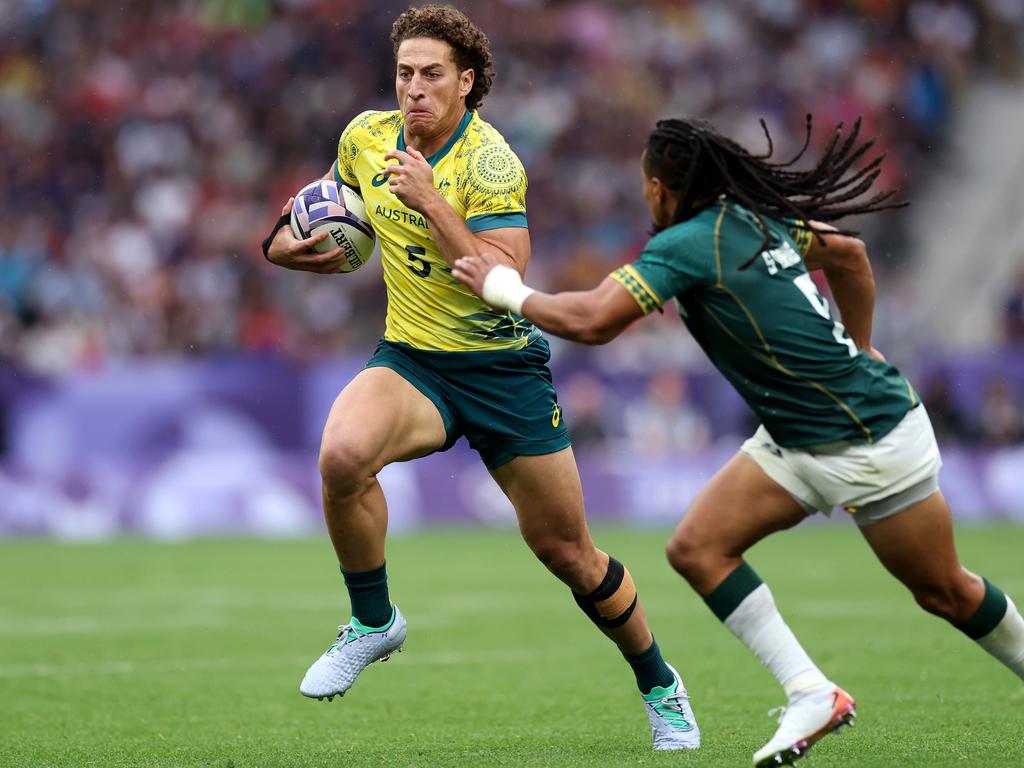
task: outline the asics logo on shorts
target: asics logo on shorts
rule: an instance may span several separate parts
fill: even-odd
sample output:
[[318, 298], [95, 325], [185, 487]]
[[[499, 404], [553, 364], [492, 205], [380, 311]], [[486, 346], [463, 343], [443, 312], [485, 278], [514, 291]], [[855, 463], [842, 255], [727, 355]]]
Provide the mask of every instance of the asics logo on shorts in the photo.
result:
[[552, 426], [556, 428], [559, 426], [561, 419], [561, 411], [560, 407], [556, 404], [554, 404], [553, 409], [551, 421]]

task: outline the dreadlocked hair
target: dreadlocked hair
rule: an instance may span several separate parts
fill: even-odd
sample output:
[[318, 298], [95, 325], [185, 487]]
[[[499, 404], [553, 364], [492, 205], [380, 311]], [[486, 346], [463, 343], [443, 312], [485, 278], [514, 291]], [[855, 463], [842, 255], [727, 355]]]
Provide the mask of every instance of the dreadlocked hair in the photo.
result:
[[[812, 116], [807, 114], [804, 143], [798, 153], [787, 162], [770, 162], [775, 147], [764, 119], [760, 121], [768, 146], [766, 154], [754, 155], [735, 142], [721, 135], [709, 122], [698, 119], [669, 119], [658, 121], [646, 144], [644, 166], [648, 176], [658, 178], [680, 197], [671, 223], [678, 223], [691, 218], [722, 194], [730, 196], [752, 212], [764, 238], [753, 255], [739, 267], [745, 271], [774, 239], [763, 217], [794, 220], [797, 226], [809, 231], [823, 244], [823, 233], [810, 224], [811, 220], [830, 222], [849, 216], [902, 207], [909, 203], [890, 201], [897, 190], [879, 192], [865, 200], [856, 201], [869, 190], [881, 172], [884, 153], [878, 155], [856, 170], [850, 170], [875, 144], [875, 138], [860, 142], [861, 118], [857, 119], [849, 131], [844, 133], [844, 123], [837, 124], [820, 158], [810, 170], [793, 170], [792, 166], [804, 156], [810, 144], [812, 131]], [[841, 235], [857, 235], [853, 230], [838, 230]]]

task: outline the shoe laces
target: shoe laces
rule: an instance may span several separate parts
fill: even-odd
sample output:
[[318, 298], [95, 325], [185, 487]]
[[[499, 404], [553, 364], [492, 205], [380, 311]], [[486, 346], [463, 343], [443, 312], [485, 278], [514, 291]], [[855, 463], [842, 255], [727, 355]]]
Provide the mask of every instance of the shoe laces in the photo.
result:
[[338, 634], [335, 640], [331, 645], [327, 652], [329, 654], [338, 650], [338, 648], [367, 635], [367, 633], [361, 631], [351, 624], [347, 624], [338, 626]]
[[776, 718], [780, 725], [791, 705], [807, 694], [798, 694], [791, 698], [790, 698], [786, 705], [778, 706], [767, 711], [767, 716], [771, 718]]
[[659, 716], [675, 729], [687, 730], [692, 727], [691, 723], [687, 720], [684, 703], [688, 701], [688, 696], [684, 688], [664, 697], [656, 702], [650, 702], [650, 705]]

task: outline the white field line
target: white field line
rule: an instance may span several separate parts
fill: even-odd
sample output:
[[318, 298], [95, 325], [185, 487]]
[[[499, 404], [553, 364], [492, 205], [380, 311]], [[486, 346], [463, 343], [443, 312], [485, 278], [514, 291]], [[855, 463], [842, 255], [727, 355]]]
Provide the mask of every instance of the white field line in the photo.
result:
[[[346, 591], [339, 580], [336, 589], [328, 590], [320, 586], [304, 592], [275, 592], [267, 594], [255, 594], [252, 590], [217, 588], [175, 588], [171, 587], [105, 588], [101, 591], [66, 589], [43, 590], [33, 597], [55, 608], [73, 608], [85, 602], [96, 605], [108, 604], [112, 606], [162, 604], [215, 605], [235, 605], [261, 607], [269, 605], [287, 605], [321, 607], [326, 603], [347, 601]], [[501, 601], [514, 600], [520, 602], [530, 602], [535, 598], [529, 589], [518, 586], [488, 586], [487, 595], [438, 593], [429, 602], [457, 606], [476, 606]], [[560, 589], [553, 577], [550, 583], [552, 589]]]
[[52, 612], [73, 612], [86, 605], [95, 610], [119, 612], [134, 608], [177, 610], [199, 607], [204, 608], [272, 608], [294, 610], [316, 610], [333, 605], [340, 606], [348, 600], [342, 590], [334, 594], [276, 595], [255, 595], [241, 592], [180, 590], [176, 592], [160, 590], [150, 592], [132, 591], [75, 594], [71, 596], [42, 593], [35, 596], [39, 605]]
[[[123, 616], [91, 615], [43, 617], [38, 616], [26, 617], [0, 616], [0, 637], [37, 637], [103, 635], [144, 634], [154, 632], [172, 634], [177, 631], [191, 631], [198, 628], [216, 629], [238, 625], [245, 623], [237, 615], [216, 612], [164, 613], [151, 618]], [[434, 629], [447, 626], [465, 619], [462, 611], [432, 611], [421, 615], [418, 611], [414, 621], [416, 629]], [[348, 619], [338, 612], [336, 620], [339, 624]]]
[[[336, 621], [340, 624], [348, 620], [347, 614], [343, 615], [342, 599], [311, 601], [308, 597], [304, 603], [262, 600], [226, 600], [215, 605], [202, 601], [192, 603], [193, 610], [180, 610], [178, 606], [162, 606], [149, 603], [146, 608], [148, 614], [156, 614], [151, 618], [125, 613], [123, 605], [118, 606], [121, 610], [107, 612], [102, 610], [88, 614], [61, 615], [59, 610], [53, 611], [54, 615], [16, 615], [11, 612], [0, 612], [0, 637], [48, 636], [57, 635], [93, 635], [148, 632], [153, 630], [166, 631], [202, 627], [212, 628], [228, 626], [242, 620], [233, 609], [258, 607], [284, 614], [298, 612], [319, 616], [330, 610], [332, 601], [337, 607]], [[509, 608], [509, 601], [497, 601], [492, 597], [466, 597], [441, 598], [419, 604], [411, 618], [417, 628], [436, 628], [463, 621], [468, 616], [476, 618], [493, 610], [496, 614]], [[563, 604], [533, 605], [533, 615], [556, 615], [575, 612], [579, 609], [567, 599]], [[522, 596], [522, 604], [529, 604], [530, 597]], [[195, 606], [205, 610], [196, 611]]]
[[[185, 672], [238, 669], [294, 668], [300, 673], [311, 660], [308, 656], [285, 656], [256, 658], [248, 656], [143, 661], [123, 660], [88, 663], [55, 664], [45, 663], [17, 663], [0, 665], [0, 678], [17, 678], [149, 674], [155, 672]], [[518, 648], [495, 651], [415, 653], [405, 651], [400, 657], [402, 665], [427, 666], [518, 664], [535, 660], [537, 653]]]
[[212, 628], [225, 626], [230, 623], [225, 616], [212, 613], [190, 613], [186, 614], [165, 614], [146, 619], [136, 619], [124, 617], [98, 616], [32, 617], [23, 618], [11, 617], [0, 618], [0, 636], [18, 637], [23, 636], [38, 636], [116, 634], [157, 631], [164, 632], [177, 629]]
[[[131, 634], [190, 632], [199, 629], [223, 629], [243, 621], [234, 608], [263, 607], [294, 620], [295, 612], [321, 618], [330, 609], [331, 599], [264, 600], [211, 593], [192, 603], [192, 610], [175, 610], [178, 606], [147, 605], [148, 617], [126, 612], [123, 604], [108, 612], [93, 606], [94, 612], [64, 615], [58, 610], [51, 615], [18, 615], [10, 611], [0, 611], [0, 638], [75, 636], [113, 636]], [[862, 618], [911, 616], [919, 611], [908, 594], [905, 600], [879, 602], [855, 597], [788, 600], [783, 596], [777, 598], [784, 614], [796, 618]], [[416, 629], [438, 629], [465, 620], [467, 616], [479, 621], [495, 610], [495, 606], [508, 607], [508, 601], [495, 600], [494, 596], [448, 595], [424, 601], [416, 606], [415, 613], [406, 612]], [[681, 590], [681, 599], [659, 595], [645, 602], [647, 609], [655, 618], [670, 615], [678, 620], [703, 615], [707, 608]], [[532, 610], [535, 616], [558, 616], [576, 612], [576, 607], [567, 600], [564, 604], [554, 603], [533, 604]], [[1024, 581], [1008, 580], [1001, 585], [1020, 604], [1024, 604]], [[335, 621], [340, 624], [346, 621], [339, 596]]]

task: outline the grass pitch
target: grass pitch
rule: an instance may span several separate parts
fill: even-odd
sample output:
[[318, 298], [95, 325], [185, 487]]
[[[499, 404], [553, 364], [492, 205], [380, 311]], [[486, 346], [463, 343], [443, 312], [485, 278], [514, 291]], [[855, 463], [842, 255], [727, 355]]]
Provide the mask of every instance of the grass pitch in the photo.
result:
[[[596, 542], [630, 566], [665, 656], [684, 674], [703, 733], [704, 745], [698, 753], [655, 754], [632, 675], [614, 647], [584, 618], [567, 593], [534, 559], [514, 532], [432, 532], [394, 539], [388, 551], [392, 592], [410, 621], [406, 652], [368, 669], [346, 696], [331, 703], [303, 699], [296, 689], [306, 666], [327, 646], [347, 604], [327, 538], [305, 541], [224, 540], [169, 544], [124, 540], [90, 546], [27, 541], [0, 542], [0, 766], [205, 766], [213, 768], [284, 766], [744, 766], [774, 728], [765, 711], [784, 702], [774, 681], [669, 569], [662, 555], [665, 533], [597, 529]], [[858, 727], [820, 742], [804, 765], [812, 766], [1024, 766], [1024, 685], [964, 637], [916, 608], [907, 594], [876, 562], [852, 526], [814, 525], [771, 538], [751, 552], [750, 562], [771, 585], [784, 614], [822, 668], [858, 699]], [[958, 531], [961, 558], [1024, 603], [1024, 529], [1001, 527]]]

